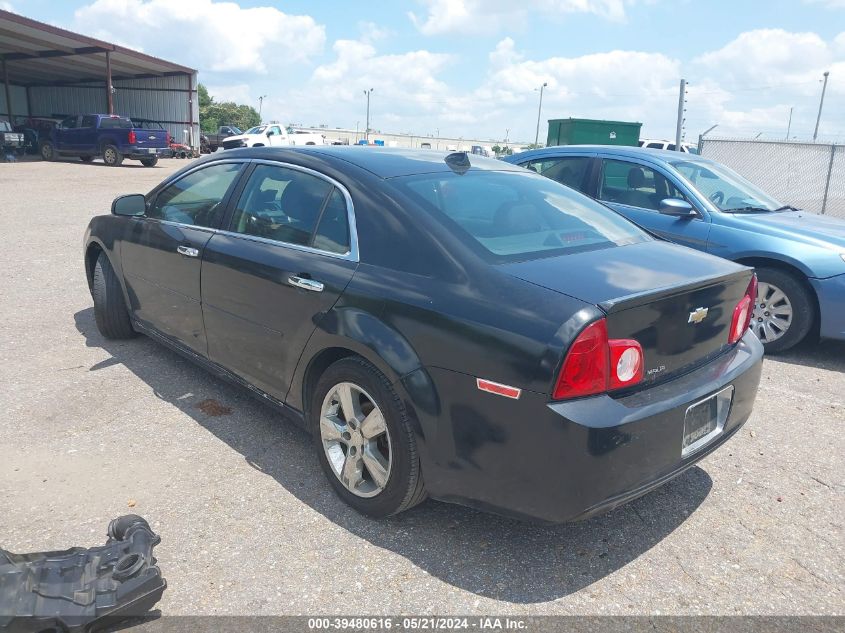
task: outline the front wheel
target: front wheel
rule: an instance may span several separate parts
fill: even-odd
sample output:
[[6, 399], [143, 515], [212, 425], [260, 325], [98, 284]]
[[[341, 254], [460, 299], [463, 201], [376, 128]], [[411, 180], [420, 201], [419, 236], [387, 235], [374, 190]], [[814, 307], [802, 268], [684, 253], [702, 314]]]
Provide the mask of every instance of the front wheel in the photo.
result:
[[132, 327], [119, 280], [107, 257], [104, 253], [100, 253], [94, 268], [91, 292], [94, 304], [95, 321], [99, 332], [107, 339], [125, 339], [135, 337], [136, 333]]
[[144, 167], [155, 167], [158, 161], [158, 157], [153, 157], [151, 158], [141, 159], [140, 161]]
[[40, 154], [43, 160], [48, 161], [53, 161], [57, 159], [57, 156], [54, 145], [50, 141], [45, 141], [40, 144]]
[[115, 145], [105, 145], [103, 149], [102, 155], [104, 163], [108, 166], [120, 166], [123, 161], [123, 156]]
[[311, 398], [309, 418], [322, 468], [338, 495], [348, 504], [360, 512], [375, 517], [384, 517], [401, 512], [423, 501], [426, 496], [414, 434], [401, 400], [385, 376], [369, 363], [359, 358], [347, 358], [339, 361], [328, 368], [318, 381]]
[[773, 268], [757, 268], [758, 292], [751, 319], [750, 327], [762, 342], [767, 353], [775, 353], [787, 350], [801, 342], [809, 334], [815, 319], [815, 308], [809, 291], [802, 282], [792, 274]]

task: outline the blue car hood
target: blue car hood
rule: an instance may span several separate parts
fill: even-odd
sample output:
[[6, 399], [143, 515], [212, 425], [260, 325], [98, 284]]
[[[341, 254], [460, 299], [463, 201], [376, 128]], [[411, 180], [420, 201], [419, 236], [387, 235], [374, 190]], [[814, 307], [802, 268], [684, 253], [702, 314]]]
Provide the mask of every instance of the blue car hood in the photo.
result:
[[727, 220], [724, 224], [728, 224], [770, 235], [801, 241], [822, 247], [833, 248], [845, 253], [845, 220], [837, 218], [800, 211], [751, 214], [724, 214]]

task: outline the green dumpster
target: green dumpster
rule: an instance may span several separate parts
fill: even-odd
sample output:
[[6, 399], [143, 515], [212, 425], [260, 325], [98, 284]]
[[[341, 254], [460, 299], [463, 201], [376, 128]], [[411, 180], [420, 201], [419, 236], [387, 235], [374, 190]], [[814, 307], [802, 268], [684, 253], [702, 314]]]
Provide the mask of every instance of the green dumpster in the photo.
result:
[[630, 122], [569, 118], [567, 119], [549, 119], [548, 124], [548, 131], [547, 146], [588, 144], [637, 146], [640, 137], [641, 123], [637, 122]]

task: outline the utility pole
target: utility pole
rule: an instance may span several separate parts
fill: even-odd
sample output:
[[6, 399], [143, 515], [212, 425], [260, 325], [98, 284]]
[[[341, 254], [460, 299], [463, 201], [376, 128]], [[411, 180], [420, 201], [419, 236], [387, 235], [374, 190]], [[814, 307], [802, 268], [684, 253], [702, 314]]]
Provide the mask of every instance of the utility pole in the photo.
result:
[[268, 95], [263, 95], [259, 96], [259, 113], [258, 111], [260, 121], [259, 122], [260, 124], [261, 120], [261, 116], [263, 105], [263, 100], [268, 97], [266, 96]]
[[676, 151], [681, 151], [682, 130], [684, 121], [684, 116], [686, 97], [685, 98], [686, 90], [686, 83], [685, 79], [681, 79], [680, 84], [677, 119], [676, 130], [675, 145]]
[[824, 101], [825, 94], [829, 73], [829, 71], [825, 71], [823, 74], [824, 80], [820, 101], [819, 109], [813, 137], [813, 141], [815, 142], [818, 134], [819, 125]]
[[367, 144], [369, 144], [370, 122], [370, 96], [374, 89], [372, 88], [363, 91], [367, 98], [366, 123], [365, 137], [367, 141]]
[[790, 140], [789, 139], [791, 128], [791, 123], [793, 112], [793, 107], [790, 107], [787, 132], [786, 136], [786, 140]]
[[440, 127], [436, 128], [436, 148], [434, 148], [439, 150], [439, 139], [440, 137], [439, 132], [439, 128]]
[[545, 81], [539, 89], [540, 93], [538, 112], [537, 123], [535, 135], [535, 148], [538, 146], [539, 130], [541, 115], [543, 95], [544, 88], [548, 85]]

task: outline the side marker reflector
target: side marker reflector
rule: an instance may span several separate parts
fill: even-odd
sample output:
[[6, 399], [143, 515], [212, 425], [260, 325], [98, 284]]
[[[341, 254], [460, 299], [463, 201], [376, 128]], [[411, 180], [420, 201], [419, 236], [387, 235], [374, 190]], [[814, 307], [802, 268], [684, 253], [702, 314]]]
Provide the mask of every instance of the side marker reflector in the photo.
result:
[[498, 395], [513, 399], [518, 399], [521, 394], [521, 389], [506, 385], [479, 378], [476, 378], [478, 390], [489, 392]]

